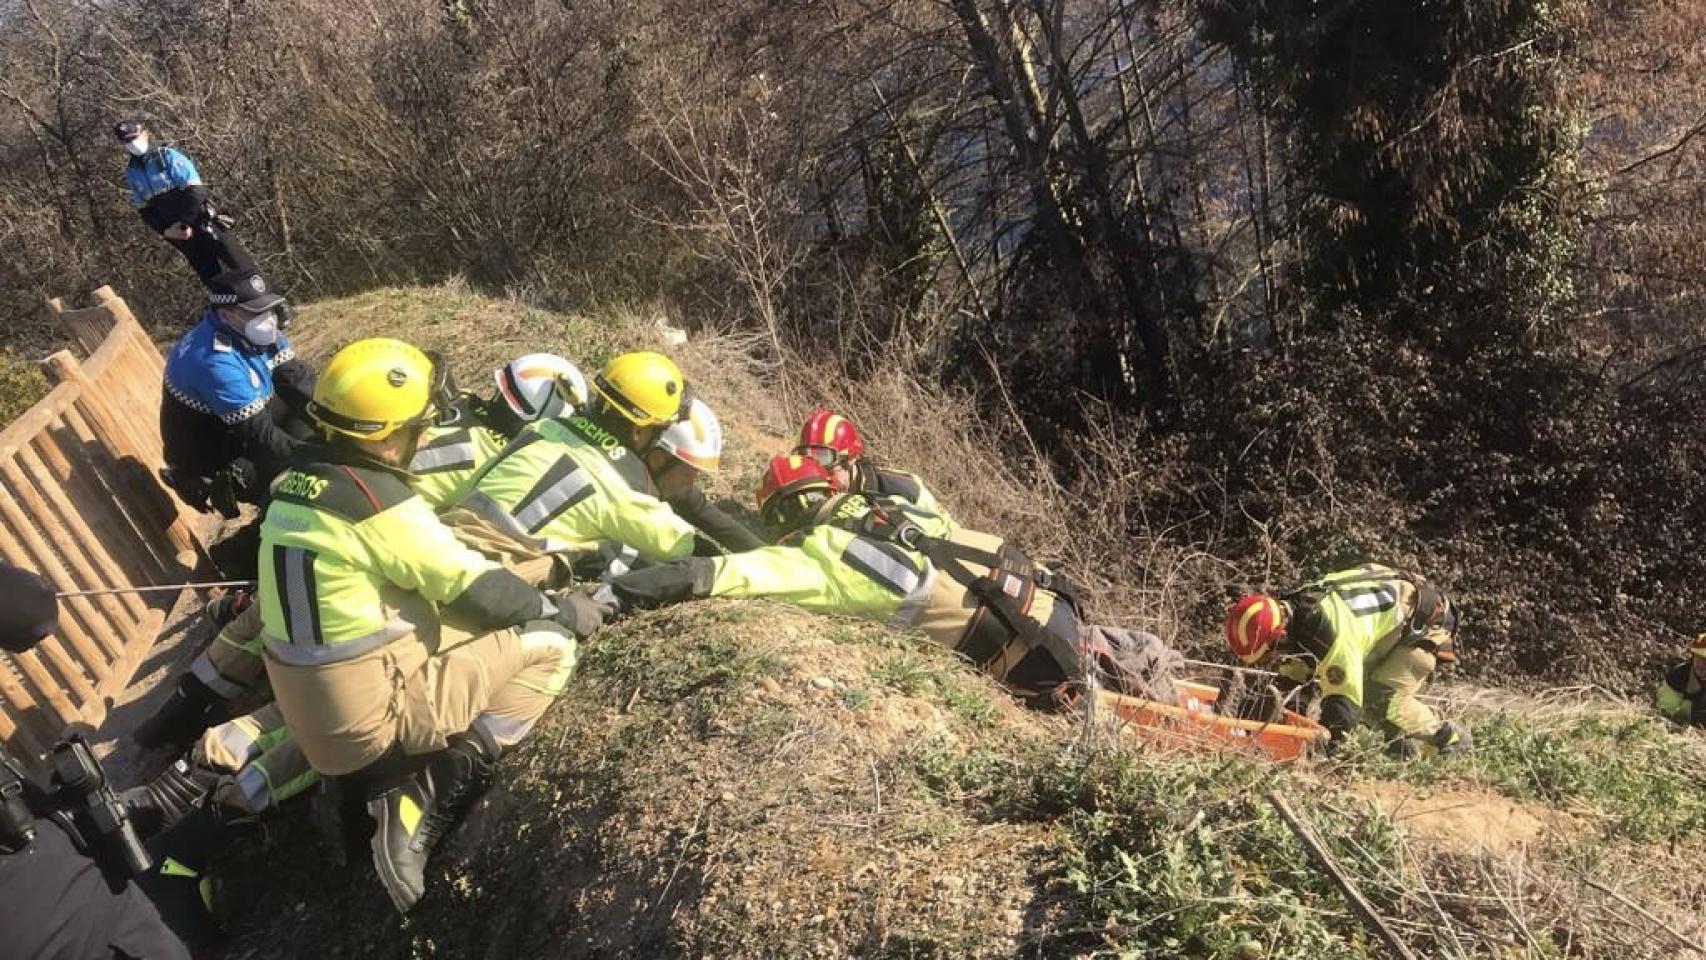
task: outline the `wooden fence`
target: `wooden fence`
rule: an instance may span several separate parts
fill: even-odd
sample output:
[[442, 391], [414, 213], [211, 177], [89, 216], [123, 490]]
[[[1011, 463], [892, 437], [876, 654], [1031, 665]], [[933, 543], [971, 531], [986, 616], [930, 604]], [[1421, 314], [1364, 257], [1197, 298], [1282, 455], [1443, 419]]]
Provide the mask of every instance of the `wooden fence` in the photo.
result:
[[[93, 294], [93, 307], [69, 310], [58, 298], [48, 303], [48, 313], [87, 355], [81, 362], [68, 350], [41, 361], [53, 388], [48, 395], [0, 433], [0, 559], [39, 572], [64, 592], [175, 583], [188, 580], [200, 551], [196, 518], [157, 480], [163, 452], [157, 423], [163, 372], [162, 357], [123, 300], [105, 286]], [[73, 723], [99, 724], [159, 635], [166, 614], [178, 596], [175, 592], [148, 595], [126, 594], [65, 598], [61, 603], [59, 631], [27, 654], [0, 654], [0, 740], [16, 757], [35, 758]]]

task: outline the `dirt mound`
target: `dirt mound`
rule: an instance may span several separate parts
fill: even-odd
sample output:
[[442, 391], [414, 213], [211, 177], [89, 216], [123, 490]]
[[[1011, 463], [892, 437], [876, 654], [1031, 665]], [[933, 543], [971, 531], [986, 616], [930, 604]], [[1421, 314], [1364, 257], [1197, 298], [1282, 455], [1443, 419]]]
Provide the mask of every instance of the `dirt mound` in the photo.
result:
[[1533, 845], [1556, 833], [1570, 831], [1574, 825], [1568, 816], [1538, 805], [1518, 802], [1484, 789], [1468, 788], [1421, 789], [1397, 782], [1367, 782], [1355, 785], [1352, 794], [1368, 802], [1396, 822], [1407, 835], [1449, 853], [1504, 855]]

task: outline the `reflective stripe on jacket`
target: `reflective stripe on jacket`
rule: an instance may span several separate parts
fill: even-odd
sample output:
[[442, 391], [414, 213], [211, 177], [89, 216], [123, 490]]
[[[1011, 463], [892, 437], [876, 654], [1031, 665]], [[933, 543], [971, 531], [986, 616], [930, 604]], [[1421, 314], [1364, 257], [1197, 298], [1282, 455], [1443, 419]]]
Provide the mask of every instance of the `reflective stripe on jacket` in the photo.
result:
[[502, 435], [476, 422], [470, 421], [450, 426], [435, 426], [425, 431], [409, 467], [414, 489], [435, 510], [444, 508], [466, 494], [467, 487], [480, 467], [497, 455], [508, 442]]
[[[1392, 568], [1374, 563], [1327, 575], [1298, 591], [1298, 595], [1322, 594], [1313, 611], [1298, 609], [1294, 599], [1293, 625], [1288, 628], [1288, 638], [1319, 656], [1315, 674], [1323, 696], [1343, 696], [1359, 709], [1364, 703], [1366, 670], [1389, 655], [1404, 636], [1415, 606], [1417, 589]], [[1305, 636], [1292, 637], [1292, 632], [1307, 627]]]
[[515, 536], [534, 541], [546, 552], [595, 550], [613, 541], [628, 545], [651, 561], [681, 559], [693, 553], [696, 530], [655, 495], [655, 487], [642, 461], [611, 435], [578, 413], [569, 420], [548, 419], [529, 426], [474, 479], [473, 488], [458, 503]]
[[498, 565], [462, 544], [408, 485], [405, 474], [368, 462], [300, 462], [280, 476], [263, 522], [259, 575], [259, 596], [267, 656], [292, 666], [316, 666], [353, 659], [417, 631], [426, 646], [436, 644], [438, 605], [456, 600], [474, 581]]

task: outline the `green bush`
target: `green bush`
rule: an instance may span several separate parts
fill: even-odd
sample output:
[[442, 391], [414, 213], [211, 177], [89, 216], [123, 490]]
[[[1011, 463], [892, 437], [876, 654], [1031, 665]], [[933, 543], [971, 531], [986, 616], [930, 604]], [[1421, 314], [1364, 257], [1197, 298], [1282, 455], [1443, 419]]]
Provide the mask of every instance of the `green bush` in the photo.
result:
[[9, 425], [49, 391], [46, 379], [35, 364], [21, 358], [9, 350], [0, 351], [0, 425]]

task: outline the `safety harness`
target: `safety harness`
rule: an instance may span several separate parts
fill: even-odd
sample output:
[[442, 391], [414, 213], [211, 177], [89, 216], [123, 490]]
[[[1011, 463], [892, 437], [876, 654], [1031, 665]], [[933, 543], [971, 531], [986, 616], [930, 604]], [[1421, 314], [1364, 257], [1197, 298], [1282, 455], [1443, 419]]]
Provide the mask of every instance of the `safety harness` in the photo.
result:
[[[1366, 575], [1330, 582], [1324, 579], [1305, 585], [1290, 593], [1281, 595], [1280, 599], [1296, 608], [1302, 605], [1316, 607], [1330, 595], [1337, 595], [1344, 599], [1347, 590], [1371, 587], [1396, 580], [1410, 584], [1416, 590], [1416, 605], [1405, 625], [1400, 642], [1414, 645], [1434, 655], [1438, 661], [1448, 663], [1456, 661], [1455, 641], [1459, 620], [1447, 596], [1436, 586], [1418, 574], [1388, 568], [1380, 571], [1368, 571]], [[1432, 639], [1429, 634], [1436, 628], [1443, 630], [1447, 638], [1442, 642]], [[1314, 651], [1317, 656], [1325, 656], [1326, 650]]]
[[[1062, 637], [1030, 613], [1038, 589], [1049, 591], [1081, 618], [1082, 604], [1079, 592], [1064, 575], [1034, 563], [1021, 551], [1006, 541], [994, 552], [928, 534], [897, 505], [892, 510], [864, 496], [872, 509], [861, 516], [845, 516], [829, 502], [830, 523], [854, 534], [897, 545], [925, 556], [937, 570], [944, 572], [979, 602], [955, 650], [982, 668], [1000, 656], [1016, 636], [1031, 648], [1045, 648], [1069, 672], [1084, 661], [1076, 637]], [[987, 567], [988, 573], [977, 572], [969, 564]]]

